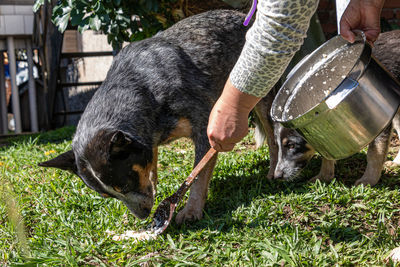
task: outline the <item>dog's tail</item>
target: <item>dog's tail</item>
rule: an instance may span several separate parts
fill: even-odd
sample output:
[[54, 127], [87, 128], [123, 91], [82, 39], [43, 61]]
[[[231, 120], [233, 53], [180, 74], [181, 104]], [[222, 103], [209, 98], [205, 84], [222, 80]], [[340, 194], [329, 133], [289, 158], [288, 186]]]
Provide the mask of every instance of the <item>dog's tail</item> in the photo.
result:
[[255, 131], [254, 136], [256, 143], [256, 147], [257, 149], [261, 147], [264, 143], [267, 137], [266, 132], [260, 120], [256, 115], [254, 119], [255, 127]]

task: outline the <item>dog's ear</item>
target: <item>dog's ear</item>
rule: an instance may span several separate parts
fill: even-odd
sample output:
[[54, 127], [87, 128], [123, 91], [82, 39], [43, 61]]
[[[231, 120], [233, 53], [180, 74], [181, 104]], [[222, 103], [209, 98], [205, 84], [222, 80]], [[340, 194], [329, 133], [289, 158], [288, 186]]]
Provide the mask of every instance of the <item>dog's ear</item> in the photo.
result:
[[38, 166], [45, 167], [49, 167], [58, 168], [64, 170], [70, 171], [74, 173], [76, 173], [77, 169], [75, 161], [75, 156], [72, 150], [70, 150], [66, 152], [62, 154], [61, 154], [55, 158], [51, 159], [51, 160], [39, 163]]
[[134, 140], [122, 131], [116, 131], [112, 136], [110, 140], [109, 150], [110, 158], [114, 159], [118, 158], [119, 159], [124, 159], [128, 157], [130, 153], [140, 152], [145, 148], [141, 144]]

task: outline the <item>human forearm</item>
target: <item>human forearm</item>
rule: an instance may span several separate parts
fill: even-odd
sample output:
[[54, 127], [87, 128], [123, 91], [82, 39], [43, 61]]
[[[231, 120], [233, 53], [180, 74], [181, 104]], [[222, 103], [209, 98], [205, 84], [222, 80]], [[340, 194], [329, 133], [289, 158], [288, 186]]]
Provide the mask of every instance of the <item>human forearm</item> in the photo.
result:
[[228, 83], [226, 83], [222, 94], [220, 97], [220, 101], [224, 102], [228, 106], [233, 109], [235, 109], [239, 112], [244, 113], [248, 115], [250, 112], [259, 101], [261, 98], [243, 92], [239, 90], [234, 86], [230, 80], [229, 78], [227, 82]]
[[266, 95], [280, 77], [291, 59], [303, 42], [310, 20], [317, 6], [318, 0], [294, 0], [288, 1], [266, 0], [260, 0], [257, 11], [256, 21], [246, 35], [246, 43], [225, 87], [222, 94], [211, 111], [207, 132], [211, 146], [220, 151], [229, 151], [233, 149], [234, 145], [248, 133], [248, 114], [261, 98]]
[[303, 43], [310, 20], [317, 6], [318, 0], [311, 0], [303, 1], [299, 0], [285, 1], [280, 1], [260, 0], [257, 9], [257, 16], [253, 25], [249, 30], [246, 36], [246, 42], [238, 61], [231, 73], [230, 78], [234, 86], [243, 92], [259, 97], [264, 97], [281, 76], [293, 56]]

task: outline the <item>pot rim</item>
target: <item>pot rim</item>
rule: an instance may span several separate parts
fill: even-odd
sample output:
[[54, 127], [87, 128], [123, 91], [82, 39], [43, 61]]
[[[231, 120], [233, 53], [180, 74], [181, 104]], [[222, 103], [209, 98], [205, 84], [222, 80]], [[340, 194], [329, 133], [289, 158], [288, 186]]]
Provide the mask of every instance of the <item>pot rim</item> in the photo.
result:
[[[361, 52], [354, 64], [340, 83], [325, 97], [321, 101], [310, 108], [306, 111], [292, 119], [283, 119], [284, 110], [278, 110], [278, 101], [285, 97], [286, 97], [280, 106], [284, 106], [289, 98], [293, 93], [293, 88], [291, 88], [291, 92], [285, 96], [283, 92], [288, 83], [290, 83], [294, 76], [308, 60], [320, 54], [323, 49], [327, 47], [332, 43], [336, 42], [343, 43], [343, 45], [350, 44], [340, 35], [335, 36], [323, 44], [313, 52], [302, 59], [289, 73], [286, 80], [279, 90], [272, 104], [271, 111], [271, 117], [273, 121], [281, 123], [285, 125], [295, 125], [296, 121], [300, 120], [305, 116], [318, 110], [326, 110], [326, 101], [343, 83], [347, 78], [358, 82], [360, 78], [364, 73], [370, 63], [372, 51], [371, 46], [367, 43], [365, 34], [361, 31], [355, 30], [356, 38], [355, 42], [362, 42], [362, 47]], [[347, 96], [342, 101], [337, 104], [333, 109], [340, 105]]]

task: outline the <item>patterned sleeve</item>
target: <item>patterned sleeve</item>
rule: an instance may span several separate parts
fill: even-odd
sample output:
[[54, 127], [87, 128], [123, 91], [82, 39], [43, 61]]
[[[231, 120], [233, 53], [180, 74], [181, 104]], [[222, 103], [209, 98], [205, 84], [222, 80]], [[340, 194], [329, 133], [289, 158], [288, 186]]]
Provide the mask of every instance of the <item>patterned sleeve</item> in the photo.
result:
[[286, 68], [291, 59], [302, 44], [309, 26], [310, 20], [316, 9], [318, 4], [318, 0], [259, 0], [255, 22], [246, 35], [246, 42], [239, 58], [230, 75], [230, 79], [233, 85], [241, 91], [259, 97], [265, 96], [278, 80]]

